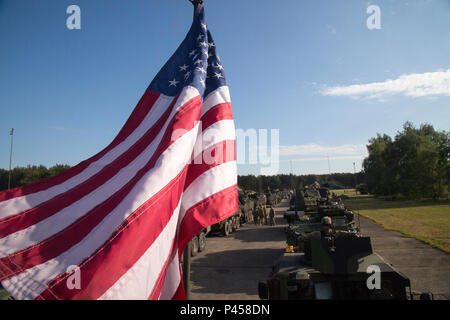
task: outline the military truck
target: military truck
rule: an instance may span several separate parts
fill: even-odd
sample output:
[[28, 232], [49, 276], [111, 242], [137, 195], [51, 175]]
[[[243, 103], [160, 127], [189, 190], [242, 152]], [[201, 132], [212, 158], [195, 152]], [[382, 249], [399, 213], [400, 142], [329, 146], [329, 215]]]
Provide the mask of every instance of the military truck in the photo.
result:
[[240, 226], [240, 222], [242, 213], [240, 209], [237, 212], [228, 218], [221, 221], [211, 226], [211, 233], [216, 233], [218, 232], [225, 236], [227, 236], [237, 230]]
[[[405, 300], [411, 297], [410, 280], [387, 263], [377, 254], [373, 252], [370, 238], [346, 232], [337, 232], [333, 248], [329, 243], [319, 232], [313, 232], [305, 243], [305, 252], [286, 252], [276, 261], [269, 277], [265, 282], [260, 282], [258, 286], [259, 298], [264, 299], [275, 300], [340, 299], [362, 299], [366, 300], [379, 299], [386, 299]], [[379, 287], [371, 286], [367, 283], [373, 284], [369, 278], [374, 270], [380, 272]]]

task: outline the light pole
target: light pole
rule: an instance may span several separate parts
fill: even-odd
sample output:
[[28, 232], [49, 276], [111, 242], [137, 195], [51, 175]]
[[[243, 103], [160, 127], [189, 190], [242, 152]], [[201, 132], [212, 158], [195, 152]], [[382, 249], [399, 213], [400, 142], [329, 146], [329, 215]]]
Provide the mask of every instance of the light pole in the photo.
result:
[[10, 132], [11, 139], [10, 156], [9, 169], [8, 186], [8, 191], [10, 188], [11, 172], [12, 157], [13, 145], [13, 140], [14, 128], [12, 128]]
[[[355, 188], [356, 190], [357, 185], [357, 180], [356, 171], [355, 162], [353, 162], [354, 172], [355, 187]], [[355, 190], [355, 194], [356, 193], [358, 192]]]

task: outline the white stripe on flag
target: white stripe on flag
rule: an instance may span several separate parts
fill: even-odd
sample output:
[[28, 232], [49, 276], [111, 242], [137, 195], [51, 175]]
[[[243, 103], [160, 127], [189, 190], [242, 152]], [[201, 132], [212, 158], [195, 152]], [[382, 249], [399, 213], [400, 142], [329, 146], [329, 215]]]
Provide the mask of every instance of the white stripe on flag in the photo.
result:
[[201, 139], [197, 139], [196, 144], [194, 148], [194, 158], [201, 154], [202, 152], [220, 142], [230, 140], [235, 140], [235, 129], [233, 120], [220, 120], [211, 125], [207, 128], [202, 131], [201, 135]]
[[[112, 233], [127, 217], [172, 180], [173, 180], [190, 160], [191, 151], [197, 135], [198, 125], [174, 142], [161, 156], [156, 163], [154, 168], [144, 175], [118, 206], [81, 241], [59, 256], [44, 263], [26, 270], [8, 280], [1, 282], [7, 290], [14, 290], [10, 284], [22, 278], [23, 289], [15, 295], [18, 299], [26, 298], [31, 299], [36, 298], [45, 288], [45, 284], [60, 274], [65, 272], [70, 265], [78, 265], [86, 257], [90, 255], [105, 242]], [[27, 289], [31, 282], [40, 284], [38, 288], [33, 288]]]
[[229, 90], [228, 86], [222, 86], [213, 91], [208, 95], [204, 101], [201, 116], [202, 116], [208, 111], [217, 105], [223, 103], [230, 103], [231, 101]]
[[14, 215], [36, 206], [51, 199], [56, 196], [69, 190], [90, 178], [103, 169], [107, 165], [111, 163], [126, 151], [140, 139], [157, 121], [167, 109], [173, 100], [173, 97], [166, 96], [161, 94], [150, 111], [141, 123], [126, 139], [111, 150], [98, 160], [92, 163], [80, 173], [62, 183], [45, 190], [31, 194], [10, 199], [0, 203], [0, 219]]
[[236, 161], [230, 161], [215, 167], [214, 167], [203, 173], [192, 182], [183, 194], [181, 206], [179, 224], [178, 229], [185, 214], [192, 206], [218, 192], [237, 184], [237, 170]]
[[151, 293], [165, 263], [169, 258], [174, 240], [179, 213], [180, 203], [179, 203], [167, 224], [157, 238], [138, 261], [112, 286], [98, 299], [103, 300], [107, 299], [120, 300], [127, 299], [140, 300], [146, 300]]
[[84, 215], [96, 206], [106, 200], [112, 195], [123, 187], [128, 181], [132, 179], [139, 170], [147, 163], [151, 156], [156, 150], [170, 122], [176, 113], [176, 111], [188, 101], [193, 98], [194, 91], [188, 90], [186, 95], [181, 95], [179, 100], [163, 127], [150, 145], [127, 166], [123, 168], [113, 177], [92, 192], [55, 214], [46, 219], [27, 228], [9, 235], [1, 239], [0, 246], [0, 256], [3, 257], [14, 252], [27, 248], [48, 238], [67, 227]]
[[167, 270], [166, 276], [164, 281], [164, 285], [161, 294], [159, 298], [161, 300], [168, 300], [172, 299], [176, 292], [180, 284], [181, 279], [180, 266], [178, 252], [178, 247], [176, 247]]

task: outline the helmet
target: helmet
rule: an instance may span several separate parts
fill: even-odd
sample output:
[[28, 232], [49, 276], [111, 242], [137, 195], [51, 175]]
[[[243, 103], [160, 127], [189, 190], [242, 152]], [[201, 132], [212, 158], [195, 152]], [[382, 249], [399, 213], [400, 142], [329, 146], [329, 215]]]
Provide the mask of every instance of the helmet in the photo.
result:
[[321, 220], [321, 224], [326, 226], [330, 226], [332, 225], [332, 221], [330, 217], [328, 216], [324, 216]]

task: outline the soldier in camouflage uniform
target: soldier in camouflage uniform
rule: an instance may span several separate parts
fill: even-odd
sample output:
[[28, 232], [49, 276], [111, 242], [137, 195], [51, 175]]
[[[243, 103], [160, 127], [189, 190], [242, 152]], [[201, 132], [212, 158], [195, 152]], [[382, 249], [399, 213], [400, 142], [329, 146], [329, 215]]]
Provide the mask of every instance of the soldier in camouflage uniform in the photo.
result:
[[258, 225], [259, 223], [258, 206], [255, 203], [253, 210], [252, 211], [253, 218], [255, 225]]
[[269, 213], [270, 225], [273, 226], [276, 224], [275, 219], [275, 214], [273, 206], [271, 206], [270, 209]]
[[329, 216], [325, 216], [321, 219], [322, 229], [320, 232], [322, 238], [327, 240], [328, 248], [328, 250], [332, 252], [333, 251], [335, 250], [335, 233], [333, 229], [333, 225], [332, 220]]
[[264, 225], [265, 223], [265, 217], [264, 210], [262, 206], [259, 206], [258, 214], [259, 218], [259, 225]]

